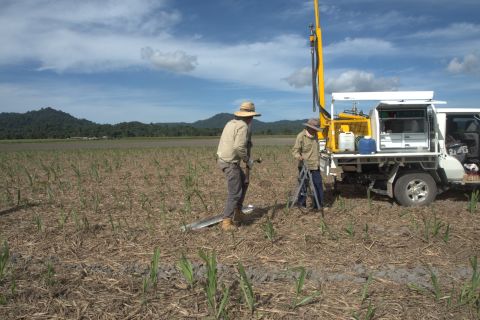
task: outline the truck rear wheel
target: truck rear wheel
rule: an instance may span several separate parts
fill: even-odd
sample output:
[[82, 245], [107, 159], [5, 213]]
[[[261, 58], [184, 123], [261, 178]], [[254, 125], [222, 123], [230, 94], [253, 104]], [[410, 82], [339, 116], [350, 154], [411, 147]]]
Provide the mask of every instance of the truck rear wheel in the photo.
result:
[[426, 206], [433, 202], [437, 194], [437, 186], [431, 175], [423, 172], [418, 172], [414, 173], [407, 173], [398, 178], [394, 187], [394, 197], [402, 206]]

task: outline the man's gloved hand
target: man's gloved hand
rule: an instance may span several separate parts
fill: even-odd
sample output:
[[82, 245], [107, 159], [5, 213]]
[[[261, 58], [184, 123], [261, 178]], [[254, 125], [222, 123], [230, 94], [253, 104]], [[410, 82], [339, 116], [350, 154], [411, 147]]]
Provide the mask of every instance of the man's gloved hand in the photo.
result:
[[246, 166], [250, 169], [254, 168], [253, 167], [254, 161], [253, 159], [249, 159], [246, 164], [248, 165]]

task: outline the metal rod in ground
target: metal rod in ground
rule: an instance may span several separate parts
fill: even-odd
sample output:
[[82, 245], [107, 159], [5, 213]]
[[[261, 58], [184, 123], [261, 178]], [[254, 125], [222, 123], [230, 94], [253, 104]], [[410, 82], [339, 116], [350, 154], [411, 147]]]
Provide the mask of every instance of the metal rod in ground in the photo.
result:
[[[181, 231], [194, 230], [198, 230], [206, 227], [211, 226], [220, 222], [223, 220], [223, 214], [219, 214], [211, 217], [205, 218], [200, 220], [181, 227]], [[242, 208], [242, 212], [245, 214], [248, 214], [252, 212], [255, 208], [252, 204]]]

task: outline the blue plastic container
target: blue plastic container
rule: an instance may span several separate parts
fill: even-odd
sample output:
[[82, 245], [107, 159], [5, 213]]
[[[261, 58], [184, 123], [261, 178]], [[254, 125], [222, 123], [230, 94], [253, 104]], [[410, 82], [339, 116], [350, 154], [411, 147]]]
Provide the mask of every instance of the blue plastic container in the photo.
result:
[[364, 136], [366, 137], [361, 138], [358, 143], [358, 149], [360, 154], [371, 154], [376, 152], [376, 144], [375, 140], [370, 138], [369, 136]]

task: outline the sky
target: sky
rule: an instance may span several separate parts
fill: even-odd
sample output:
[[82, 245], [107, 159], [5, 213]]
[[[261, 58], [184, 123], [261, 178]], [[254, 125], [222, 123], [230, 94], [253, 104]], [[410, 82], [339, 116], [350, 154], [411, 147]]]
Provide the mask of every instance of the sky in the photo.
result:
[[[253, 101], [263, 121], [306, 119], [319, 114], [312, 111], [311, 67], [308, 25], [314, 22], [313, 1], [295, 0], [0, 0], [0, 112], [23, 112], [50, 107], [99, 123], [114, 123], [136, 121], [147, 123], [170, 122], [192, 122], [210, 117], [221, 112], [233, 113], [244, 99]], [[320, 16], [323, 38], [326, 101], [329, 105], [331, 92], [358, 91], [397, 91], [434, 90], [436, 100], [446, 100], [449, 107], [479, 107], [480, 89], [480, 0], [320, 0]]]

